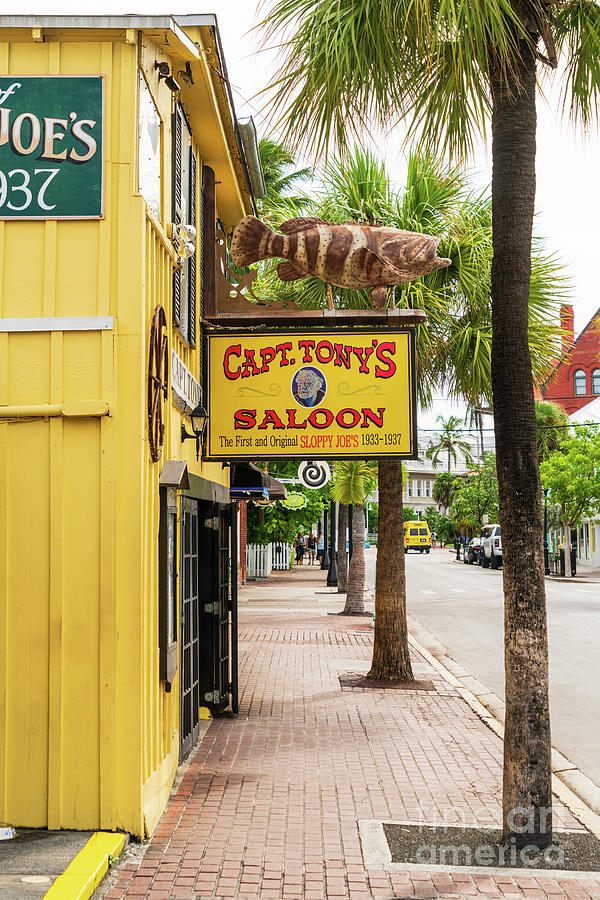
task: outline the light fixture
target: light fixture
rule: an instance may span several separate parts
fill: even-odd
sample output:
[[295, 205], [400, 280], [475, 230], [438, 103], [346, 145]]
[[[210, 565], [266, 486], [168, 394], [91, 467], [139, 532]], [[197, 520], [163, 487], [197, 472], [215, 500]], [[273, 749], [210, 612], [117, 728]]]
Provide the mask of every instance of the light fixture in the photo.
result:
[[181, 223], [169, 223], [167, 226], [167, 234], [173, 242], [176, 252], [180, 259], [185, 259], [190, 257], [196, 252], [196, 229], [193, 225]]
[[159, 81], [164, 79], [166, 85], [172, 92], [176, 92], [180, 90], [180, 86], [176, 79], [170, 74], [170, 67], [168, 63], [164, 61], [161, 62], [155, 61], [155, 69], [158, 69], [159, 73]]
[[186, 63], [185, 69], [178, 71], [177, 75], [186, 85], [190, 86], [194, 86], [194, 80], [192, 76], [191, 66], [189, 60]]
[[188, 224], [179, 223], [177, 227], [178, 234], [185, 240], [190, 242], [195, 241], [197, 232], [195, 226]]
[[199, 403], [195, 409], [191, 412], [191, 421], [193, 434], [189, 434], [186, 429], [185, 424], [181, 424], [181, 443], [188, 439], [196, 439], [196, 458], [199, 459], [200, 443], [203, 438], [209, 418], [208, 414], [202, 403]]
[[180, 86], [176, 79], [170, 75], [165, 78], [165, 84], [171, 92], [177, 92], [181, 90]]

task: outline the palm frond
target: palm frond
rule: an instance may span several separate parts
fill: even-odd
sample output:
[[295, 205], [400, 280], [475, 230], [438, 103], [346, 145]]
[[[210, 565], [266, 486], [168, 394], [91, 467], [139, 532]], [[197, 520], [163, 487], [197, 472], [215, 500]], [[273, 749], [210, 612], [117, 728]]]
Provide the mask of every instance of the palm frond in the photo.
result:
[[572, 0], [558, 6], [555, 15], [555, 31], [558, 51], [566, 56], [563, 80], [562, 99], [563, 108], [568, 108], [573, 119], [581, 121], [584, 127], [588, 127], [597, 116], [600, 96], [600, 6], [593, 0]]
[[373, 489], [377, 482], [377, 462], [373, 460], [343, 460], [336, 462], [331, 490], [331, 495], [333, 499], [344, 504], [363, 503], [368, 495]]

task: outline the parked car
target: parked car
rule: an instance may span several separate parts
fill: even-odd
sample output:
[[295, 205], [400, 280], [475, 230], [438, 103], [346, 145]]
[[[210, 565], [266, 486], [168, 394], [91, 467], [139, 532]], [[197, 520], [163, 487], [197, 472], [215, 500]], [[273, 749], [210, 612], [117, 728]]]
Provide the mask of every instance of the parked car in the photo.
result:
[[501, 532], [499, 523], [485, 526], [482, 530], [482, 566], [486, 568], [491, 566], [492, 569], [497, 569], [502, 563], [502, 551]]
[[480, 537], [476, 536], [464, 547], [463, 556], [463, 560], [465, 564], [473, 565], [474, 564], [480, 564], [481, 544], [482, 542]]

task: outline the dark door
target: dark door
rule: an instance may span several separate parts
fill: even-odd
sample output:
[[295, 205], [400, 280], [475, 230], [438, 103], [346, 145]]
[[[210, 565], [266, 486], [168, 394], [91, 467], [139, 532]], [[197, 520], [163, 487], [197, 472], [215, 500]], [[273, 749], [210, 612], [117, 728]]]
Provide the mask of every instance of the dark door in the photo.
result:
[[202, 520], [200, 525], [201, 641], [200, 694], [202, 704], [208, 707], [213, 715], [217, 715], [231, 705], [232, 711], [237, 712], [237, 526], [234, 504], [202, 503]]
[[180, 648], [180, 760], [187, 755], [197, 739], [199, 726], [200, 689], [199, 682], [200, 675], [199, 604], [198, 588], [199, 582], [199, 521], [197, 501], [182, 497], [181, 518], [181, 539]]

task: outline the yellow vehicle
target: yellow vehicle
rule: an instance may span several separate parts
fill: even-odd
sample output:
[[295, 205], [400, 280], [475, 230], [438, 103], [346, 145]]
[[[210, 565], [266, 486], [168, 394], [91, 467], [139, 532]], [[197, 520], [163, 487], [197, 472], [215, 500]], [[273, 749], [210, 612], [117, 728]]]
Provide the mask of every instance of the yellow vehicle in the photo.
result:
[[404, 523], [404, 540], [405, 554], [409, 549], [429, 554], [431, 547], [431, 535], [427, 521], [410, 521]]

